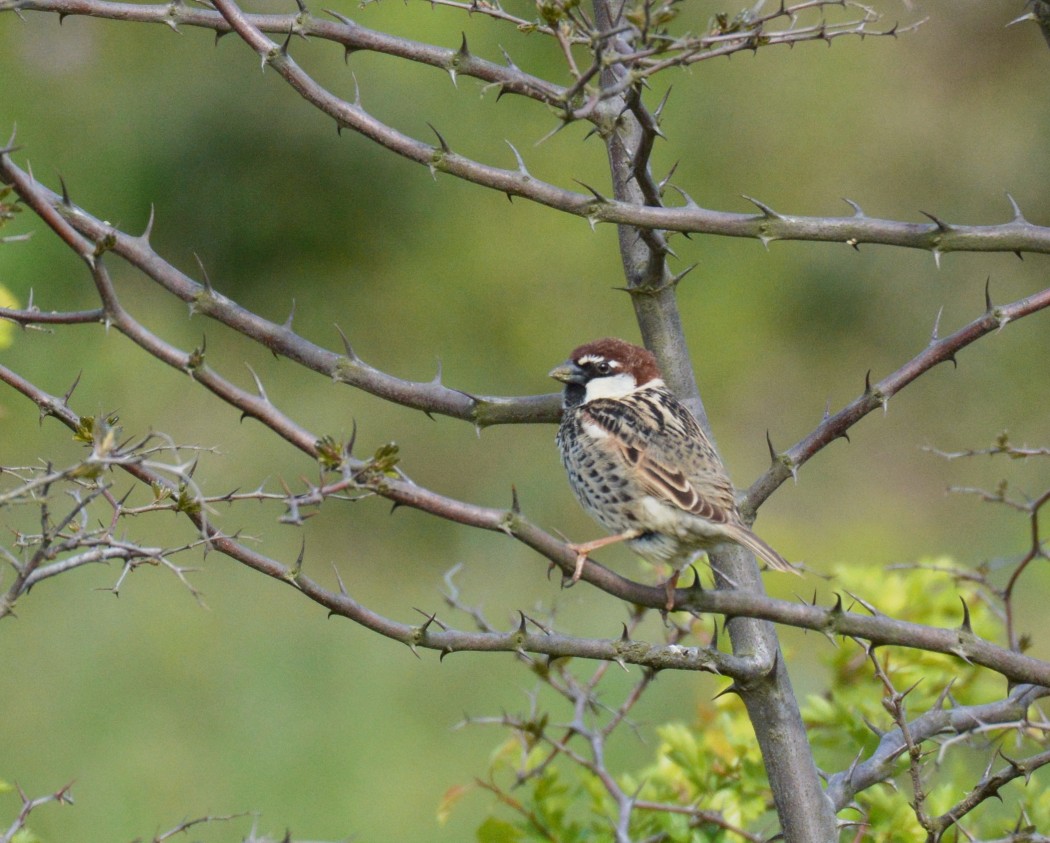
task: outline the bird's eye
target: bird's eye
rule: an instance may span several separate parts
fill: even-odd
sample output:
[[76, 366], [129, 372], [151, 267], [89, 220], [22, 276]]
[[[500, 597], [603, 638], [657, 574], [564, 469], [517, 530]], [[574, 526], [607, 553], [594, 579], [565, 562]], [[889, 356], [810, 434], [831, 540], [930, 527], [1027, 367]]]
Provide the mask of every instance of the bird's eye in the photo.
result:
[[603, 360], [596, 363], [595, 368], [599, 375], [607, 375], [611, 370], [610, 364], [606, 361]]

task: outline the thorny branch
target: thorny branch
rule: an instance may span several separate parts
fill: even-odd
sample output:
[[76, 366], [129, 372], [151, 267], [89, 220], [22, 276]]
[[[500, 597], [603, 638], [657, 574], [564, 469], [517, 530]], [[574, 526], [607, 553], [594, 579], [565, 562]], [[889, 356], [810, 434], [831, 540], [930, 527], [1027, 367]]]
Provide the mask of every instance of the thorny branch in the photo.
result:
[[[387, 149], [438, 171], [590, 220], [653, 230], [701, 233], [757, 239], [766, 244], [778, 239], [844, 243], [855, 248], [864, 242], [928, 250], [937, 257], [948, 251], [1001, 251], [1050, 253], [1050, 229], [1030, 224], [1014, 203], [1012, 220], [998, 225], [966, 226], [935, 218], [929, 223], [910, 223], [867, 217], [856, 203], [850, 203], [853, 213], [846, 217], [805, 217], [785, 214], [757, 201], [758, 215], [705, 210], [680, 191], [684, 205], [643, 204], [567, 190], [533, 177], [520, 159], [514, 170], [484, 164], [457, 153], [444, 140], [436, 146], [413, 139], [383, 123], [364, 108], [359, 96], [352, 102], [337, 97], [314, 81], [291, 57], [287, 48], [269, 39], [264, 33], [314, 36], [340, 43], [348, 50], [370, 50], [432, 66], [456, 76], [470, 76], [556, 108], [566, 121], [588, 120], [605, 133], [608, 116], [598, 107], [608, 99], [636, 90], [657, 71], [729, 52], [803, 40], [828, 40], [841, 34], [897, 36], [906, 29], [894, 27], [879, 34], [869, 28], [870, 13], [840, 31], [824, 23], [799, 28], [794, 24], [805, 10], [843, 5], [825, 0], [782, 7], [770, 14], [716, 22], [713, 33], [670, 40], [643, 28], [640, 35], [658, 41], [659, 60], [648, 49], [605, 52], [602, 45], [610, 38], [634, 30], [634, 24], [605, 32], [589, 31], [584, 38], [596, 53], [596, 65], [580, 74], [579, 83], [566, 89], [521, 71], [511, 62], [503, 66], [473, 56], [464, 42], [459, 49], [441, 48], [375, 32], [343, 18], [337, 23], [316, 20], [305, 10], [296, 15], [248, 15], [229, 0], [216, 4], [218, 11], [194, 9], [182, 3], [143, 6], [95, 0], [2, 0], [0, 9], [49, 11], [60, 15], [81, 14], [110, 19], [208, 27], [221, 34], [233, 29], [304, 98], [343, 127], [357, 131]], [[597, 68], [610, 61], [626, 70], [615, 84], [586, 93], [580, 83], [593, 79]], [[772, 35], [764, 29], [770, 21], [782, 17], [790, 22], [786, 31]], [[537, 31], [553, 34], [557, 28], [538, 26]], [[583, 96], [583, 105], [573, 106]]]
[[[333, 612], [410, 646], [434, 649], [445, 654], [464, 650], [517, 652], [522, 650], [555, 657], [568, 655], [664, 668], [711, 670], [728, 676], [746, 678], [768, 668], [710, 649], [652, 645], [627, 639], [587, 640], [547, 633], [529, 633], [524, 623], [513, 632], [469, 633], [408, 626], [383, 617], [358, 604], [346, 592], [332, 593], [302, 574], [301, 562], [293, 569], [258, 553], [211, 526], [202, 507], [182, 506], [183, 513], [193, 521], [208, 546], [274, 578], [288, 583]], [[1022, 654], [1002, 649], [967, 632], [925, 627], [882, 616], [870, 616], [844, 611], [840, 602], [831, 608], [793, 603], [730, 590], [709, 591], [679, 588], [676, 601], [690, 610], [760, 618], [818, 631], [864, 638], [878, 644], [910, 646], [962, 657], [997, 671], [1015, 681], [1050, 685], [1050, 665]], [[477, 507], [427, 491], [409, 481], [376, 473], [373, 464], [346, 456], [343, 479], [288, 499], [299, 509], [356, 486], [452, 521], [491, 530], [504, 531], [570, 572], [576, 557], [571, 549], [526, 521], [520, 512]], [[611, 594], [632, 603], [659, 608], [667, 600], [663, 589], [632, 582], [597, 564], [589, 565], [584, 577]], [[75, 432], [82, 421], [61, 398], [53, 397], [1, 366], [0, 378], [34, 401], [44, 415], [53, 416]], [[116, 466], [150, 487], [178, 496], [186, 490], [137, 460], [121, 461]], [[261, 417], [280, 432], [283, 417], [271, 406]], [[312, 439], [306, 452], [316, 454]]]
[[[629, 16], [639, 18], [609, 31], [600, 31], [573, 6], [546, 9], [550, 21], [528, 19], [508, 13], [499, 3], [434, 0], [433, 6], [445, 6], [510, 24], [518, 31], [541, 34], [556, 39], [566, 52], [566, 66], [576, 69], [569, 45], [591, 47], [624, 31], [634, 30], [638, 49], [609, 58], [632, 72], [632, 85], [665, 69], [774, 45], [791, 45], [812, 41], [828, 43], [840, 37], [894, 37], [911, 32], [925, 21], [877, 30], [879, 16], [871, 9], [857, 5], [858, 19], [832, 22], [823, 17], [823, 11], [846, 6], [838, 0], [812, 0], [780, 6], [770, 13], [745, 12], [732, 19], [717, 14], [706, 33], [671, 36], [664, 25], [677, 17], [677, 9], [646, 3]], [[455, 51], [370, 29], [336, 12], [325, 11], [337, 21], [318, 20], [304, 6], [297, 14], [275, 15], [251, 14], [246, 17], [259, 31], [283, 37], [289, 33], [339, 44], [346, 52], [369, 51], [422, 64], [499, 86], [502, 93], [515, 93], [550, 105], [566, 107], [574, 100], [565, 89], [522, 71], [508, 58], [500, 65], [475, 57], [464, 45]], [[198, 9], [183, 3], [137, 5], [99, 0], [1, 0], [0, 11], [20, 13], [31, 11], [131, 22], [162, 24], [177, 32], [180, 25], [209, 29], [221, 37], [234, 29], [224, 15], [211, 9]], [[622, 92], [623, 87], [601, 91], [600, 98], [610, 98]], [[811, 24], [799, 24], [806, 12], [818, 13]], [[783, 29], [771, 27], [783, 22]]]
[[1050, 749], [1019, 760], [1008, 758], [1000, 751], [997, 755], [1008, 763], [995, 773], [988, 772], [966, 797], [943, 814], [937, 817], [927, 817], [926, 827], [929, 831], [929, 839], [931, 843], [938, 843], [949, 829], [982, 803], [992, 798], [1001, 798], [999, 791], [1003, 786], [1023, 776], [1026, 784], [1034, 772], [1050, 763]]
[[[615, 816], [610, 817], [611, 830], [616, 840], [628, 843], [632, 817], [638, 812], [660, 812], [686, 816], [690, 828], [712, 827], [730, 832], [741, 839], [757, 843], [765, 838], [735, 825], [720, 812], [693, 805], [672, 804], [641, 799], [638, 793], [626, 791], [608, 771], [605, 758], [607, 742], [617, 729], [629, 723], [628, 715], [656, 677], [656, 672], [646, 669], [625, 695], [620, 705], [611, 710], [600, 703], [599, 687], [611, 668], [608, 662], [598, 665], [589, 679], [583, 683], [561, 662], [553, 662], [544, 668], [535, 670], [541, 681], [567, 702], [574, 714], [568, 723], [555, 726], [537, 709], [535, 696], [531, 696], [530, 710], [526, 716], [507, 715], [497, 718], [470, 718], [463, 725], [495, 725], [512, 730], [519, 742], [519, 758], [513, 784], [515, 788], [526, 782], [542, 777], [550, 766], [562, 758], [590, 773], [608, 795], [615, 807]], [[534, 827], [542, 830], [542, 823], [492, 777], [478, 785], [492, 792]], [[689, 635], [690, 630], [672, 624], [667, 630], [667, 643], [675, 645]], [[639, 611], [633, 614], [624, 629], [629, 636], [635, 631], [645, 613]], [[546, 747], [546, 754], [538, 761], [534, 756], [537, 746]], [[654, 843], [665, 837], [646, 838]], [[455, 599], [457, 608], [467, 609]], [[601, 724], [599, 714], [607, 717]]]
[[769, 469], [750, 486], [743, 498], [741, 510], [752, 514], [787, 478], [796, 476], [798, 469], [813, 456], [837, 438], [848, 438], [847, 432], [865, 416], [880, 407], [886, 411], [890, 398], [940, 363], [949, 362], [957, 366], [956, 354], [984, 336], [1000, 331], [1009, 323], [1050, 307], [1050, 287], [1039, 292], [1005, 305], [993, 305], [990, 296], [986, 296], [986, 309], [983, 314], [947, 337], [938, 337], [936, 327], [927, 347], [898, 369], [878, 382], [871, 383], [870, 371], [866, 377], [863, 393], [836, 414], [825, 413], [825, 418], [813, 431], [786, 451], [778, 452], [769, 444], [773, 462]]
[[73, 798], [70, 792], [71, 785], [67, 785], [53, 793], [31, 799], [19, 788], [18, 792], [21, 802], [21, 806], [18, 814], [7, 830], [0, 834], [0, 843], [12, 843], [18, 834], [24, 830], [30, 814], [39, 807], [53, 802], [60, 805], [73, 805]]
[[[1025, 496], [1021, 499], [1013, 498], [1007, 494], [1008, 484], [1004, 479], [994, 491], [979, 489], [952, 487], [949, 491], [976, 495], [986, 502], [1004, 505], [1027, 516], [1030, 542], [1027, 550], [1015, 564], [1004, 587], [996, 588], [989, 583], [985, 587], [1002, 601], [1008, 643], [1011, 649], [1021, 652], [1026, 648], [1023, 637], [1017, 634], [1013, 596], [1021, 577], [1033, 562], [1040, 559], [1050, 560], [1040, 519], [1043, 508], [1050, 502], [1050, 488], [1033, 497]], [[999, 456], [1023, 460], [1034, 457], [1050, 456], [1050, 449], [1019, 447], [1010, 442], [1008, 433], [1004, 431], [996, 439], [991, 447], [950, 453], [929, 449], [947, 459], [953, 459], [980, 455]]]
[[[234, 31], [316, 108], [388, 149], [441, 172], [596, 221], [635, 227], [662, 274], [667, 253], [665, 231], [687, 231], [756, 238], [765, 244], [778, 239], [881, 243], [930, 250], [936, 259], [947, 250], [1050, 252], [1050, 230], [1029, 224], [1015, 203], [1011, 221], [995, 226], [959, 226], [931, 217], [932, 223], [914, 224], [868, 218], [853, 202], [851, 217], [789, 217], [756, 200], [757, 216], [704, 210], [683, 193], [684, 206], [666, 207], [662, 200], [671, 176], [658, 184], [647, 170], [652, 142], [659, 135], [659, 107], [651, 114], [641, 102], [641, 83], [663, 70], [742, 50], [845, 36], [896, 35], [905, 29], [873, 30], [867, 11], [858, 22], [799, 24], [801, 13], [837, 4], [816, 0], [716, 21], [707, 34], [670, 36], [665, 25], [673, 16], [671, 6], [645, 2], [637, 20], [621, 7], [616, 19], [600, 30], [578, 9], [557, 21], [525, 21], [492, 4], [438, 2], [551, 36], [561, 44], [574, 85], [564, 88], [523, 72], [509, 60], [503, 66], [473, 56], [465, 42], [455, 51], [374, 32], [336, 14], [337, 22], [315, 21], [302, 5], [298, 15], [246, 15], [230, 0], [215, 0], [216, 11], [182, 5], [138, 6], [95, 0], [0, 0], [0, 10], [29, 10], [210, 28], [218, 34]], [[339, 355], [306, 342], [285, 325], [268, 322], [169, 266], [149, 246], [149, 228], [140, 238], [123, 234], [35, 183], [5, 155], [0, 156], [0, 177], [86, 262], [103, 305], [97, 310], [58, 313], [0, 310], [0, 316], [27, 327], [98, 322], [114, 326], [150, 355], [186, 373], [209, 390], [339, 475], [294, 494], [250, 493], [206, 498], [192, 487], [191, 472], [167, 466], [169, 476], [143, 456], [144, 443], [117, 445], [111, 424], [95, 431], [93, 458], [100, 474], [119, 469], [168, 497], [135, 509], [113, 499], [110, 486], [49, 470], [25, 483], [20, 497], [40, 495], [41, 533], [25, 540], [38, 549], [24, 562], [7, 553], [17, 575], [2, 601], [1, 618], [34, 582], [91, 561], [123, 558], [125, 568], [175, 552], [116, 541], [111, 530], [122, 515], [168, 508], [192, 520], [200, 537], [176, 551], [202, 544], [291, 585], [331, 611], [415, 648], [516, 652], [521, 658], [575, 656], [605, 660], [586, 684], [556, 666], [547, 681], [574, 706], [575, 716], [561, 737], [543, 734], [552, 758], [565, 757], [596, 775], [619, 809], [614, 834], [625, 841], [632, 811], [681, 808], [641, 803], [609, 777], [603, 761], [604, 743], [660, 668], [707, 670], [750, 681], [776, 667], [760, 659], [722, 653], [716, 647], [683, 647], [673, 631], [663, 646], [632, 641], [634, 624], [617, 640], [567, 638], [522, 617], [517, 630], [500, 633], [476, 614], [480, 633], [453, 631], [432, 615], [418, 628], [398, 623], [358, 605], [341, 585], [338, 593], [326, 590], [302, 574], [303, 553], [292, 567], [255, 553], [210, 523], [206, 503], [250, 498], [283, 501], [293, 522], [301, 521], [301, 511], [333, 498], [378, 495], [466, 525], [505, 532], [568, 571], [573, 552], [526, 520], [516, 505], [506, 510], [479, 507], [415, 486], [387, 455], [365, 460], [296, 424], [265, 397], [238, 389], [206, 365], [204, 347], [187, 353], [157, 338], [123, 309], [102, 257], [112, 250], [193, 308], [312, 369], [406, 406], [486, 424], [549, 421], [557, 417], [556, 397], [478, 398], [441, 385], [403, 382], [364, 364], [349, 346]], [[310, 36], [339, 43], [347, 50], [370, 50], [468, 76], [559, 109], [564, 121], [588, 120], [607, 137], [607, 103], [623, 98], [642, 131], [630, 168], [642, 202], [566, 190], [533, 178], [516, 152], [517, 170], [495, 168], [454, 153], [444, 139], [435, 147], [399, 133], [364, 110], [359, 96], [352, 104], [320, 87], [265, 33]], [[947, 814], [931, 818], [922, 808], [921, 742], [941, 732], [970, 730], [1025, 717], [1028, 705], [1048, 692], [1050, 665], [1024, 655], [1010, 627], [1008, 650], [976, 638], [965, 619], [958, 630], [943, 630], [845, 611], [839, 599], [832, 608], [779, 601], [731, 588], [708, 593], [697, 586], [675, 593], [678, 608], [769, 620], [886, 645], [912, 646], [960, 657], [1020, 682], [1006, 700], [991, 704], [931, 711], [909, 722], [901, 694], [881, 672], [897, 729], [884, 736], [871, 759], [829, 779], [828, 792], [837, 808], [846, 805], [858, 791], [889, 776], [902, 753], [909, 754], [919, 822], [937, 836], [1007, 782], [1050, 762], [1043, 752], [987, 776]], [[986, 314], [943, 340], [934, 335], [927, 349], [862, 395], [788, 451], [774, 455], [774, 466], [749, 489], [744, 505], [751, 513], [806, 460], [927, 370], [986, 334], [1050, 304], [1050, 290], [1005, 306], [988, 305]], [[610, 661], [644, 665], [643, 677], [604, 728], [596, 728], [584, 717]], [[642, 606], [662, 606], [665, 595], [591, 563], [583, 577], [614, 595]], [[84, 424], [64, 398], [53, 397], [0, 366], [0, 378], [75, 431]], [[111, 523], [71, 545], [64, 530], [101, 500], [114, 508]], [[52, 484], [73, 481], [87, 490], [57, 525], [52, 522], [47, 502]], [[1008, 615], [1013, 586], [1030, 560], [1044, 555], [1037, 513], [1049, 494], [1031, 505], [1033, 544], [1004, 591]], [[758, 839], [709, 812], [691, 809], [692, 819]], [[592, 49], [594, 63], [576, 65], [573, 46]], [[787, 20], [786, 28], [772, 32], [770, 23]], [[506, 721], [520, 732], [529, 724]], [[656, 280], [673, 286], [680, 278]]]
[[[301, 560], [292, 568], [252, 550], [210, 524], [205, 508], [186, 504], [179, 510], [193, 522], [206, 546], [294, 587], [330, 611], [412, 647], [430, 648], [446, 654], [463, 650], [512, 652], [525, 651], [555, 657], [571, 655], [666, 669], [706, 670], [744, 679], [766, 672], [770, 667], [743, 656], [733, 656], [707, 648], [653, 645], [628, 639], [582, 639], [545, 632], [529, 632], [524, 623], [511, 632], [470, 633], [410, 626], [381, 616], [353, 600], [346, 591], [331, 592], [303, 574]], [[927, 627], [880, 615], [868, 615], [845, 611], [840, 600], [832, 607], [793, 603], [730, 589], [711, 591], [696, 587], [676, 590], [676, 605], [683, 610], [763, 619], [833, 635], [863, 638], [876, 644], [906, 646], [962, 657], [998, 672], [1013, 681], [1050, 685], [1050, 664], [991, 644], [966, 631]], [[317, 504], [334, 495], [358, 488], [457, 523], [507, 534], [537, 551], [568, 574], [573, 570], [576, 555], [568, 546], [531, 524], [519, 510], [481, 507], [455, 500], [420, 487], [401, 475], [392, 477], [373, 462], [344, 454], [340, 479], [285, 498], [291, 512]], [[594, 562], [587, 566], [582, 577], [613, 596], [633, 604], [659, 609], [667, 602], [664, 588], [633, 582]], [[34, 402], [44, 416], [52, 416], [74, 432], [84, 423], [63, 398], [50, 395], [1, 365], [0, 379]], [[317, 439], [294, 424], [268, 402], [257, 418], [303, 451], [318, 459]], [[187, 490], [139, 460], [123, 460], [116, 466], [142, 483], [178, 498]]]
[[[439, 378], [429, 382], [409, 382], [380, 371], [361, 360], [344, 336], [344, 353], [332, 352], [299, 336], [289, 323], [281, 324], [267, 320], [217, 292], [210, 284], [197, 282], [160, 257], [149, 244], [153, 218], [142, 235], [135, 237], [118, 230], [43, 187], [5, 155], [0, 155], [0, 178], [14, 185], [23, 199], [92, 267], [98, 252], [112, 251], [191, 307], [193, 312], [205, 315], [317, 373], [391, 401], [427, 412], [460, 418], [481, 427], [495, 424], [556, 421], [560, 410], [560, 397], [553, 395], [513, 398], [478, 396], [443, 385]], [[33, 306], [21, 311], [0, 308], [0, 317], [22, 325], [97, 322], [121, 328], [120, 313], [102, 308], [70, 314], [46, 313]], [[186, 354], [178, 368], [190, 371], [191, 356]], [[193, 376], [200, 380], [204, 367], [198, 364]], [[203, 348], [199, 356], [202, 364], [205, 359]]]
[[[878, 782], [886, 780], [896, 772], [899, 759], [924, 742], [941, 735], [959, 735], [998, 724], [1008, 727], [1025, 718], [1030, 705], [1050, 694], [1048, 687], [1025, 684], [1014, 686], [1006, 698], [989, 703], [968, 706], [954, 705], [946, 708], [938, 706], [909, 721], [904, 718], [904, 709], [900, 709], [900, 719], [896, 728], [883, 734], [876, 748], [866, 760], [858, 761], [846, 770], [830, 776], [827, 785], [827, 791], [838, 811], [848, 806], [857, 794]], [[888, 691], [892, 715], [903, 702], [903, 696], [894, 689]]]
[[[555, 421], [559, 412], [557, 395], [516, 398], [477, 396], [444, 385], [437, 380], [425, 383], [405, 381], [380, 371], [362, 361], [347, 341], [344, 355], [329, 351], [298, 336], [289, 324], [279, 324], [260, 317], [214, 290], [209, 284], [198, 283], [162, 259], [149, 245], [150, 227], [138, 238], [117, 230], [38, 184], [5, 155], [0, 156], [0, 177], [12, 183], [30, 206], [38, 209], [45, 221], [83, 256], [95, 253], [88, 240], [102, 245], [135, 266], [194, 309], [321, 374], [409, 407], [468, 420], [479, 426], [502, 423]], [[836, 438], [846, 438], [849, 429], [877, 407], [885, 409], [890, 398], [934, 366], [950, 360], [955, 365], [957, 353], [977, 340], [1050, 305], [1050, 288], [1006, 305], [993, 305], [989, 298], [985, 314], [943, 339], [934, 334], [926, 348], [888, 377], [872, 384], [869, 378], [861, 395], [833, 416], [829, 414], [810, 434], [786, 451], [775, 453], [772, 466], [750, 486], [741, 503], [742, 511], [752, 513], [803, 464]], [[0, 316], [24, 325], [112, 321], [103, 308], [69, 314], [46, 313], [33, 306], [21, 312], [0, 308]]]
[[[9, 478], [15, 481], [10, 489], [0, 488], [0, 508], [35, 507], [38, 511], [39, 533], [22, 528], [15, 530], [12, 552], [0, 547], [0, 555], [15, 571], [14, 579], [0, 596], [0, 619], [12, 614], [18, 599], [40, 582], [86, 565], [119, 560], [123, 562], [122, 574], [111, 590], [117, 595], [127, 573], [144, 564], [167, 567], [200, 600], [200, 595], [186, 577], [188, 570], [175, 564], [171, 557], [199, 546], [197, 542], [171, 547], [149, 547], [116, 535], [116, 529], [122, 516], [132, 513], [111, 495], [111, 486], [100, 479], [114, 468], [134, 463], [168, 475], [180, 477], [180, 486], [184, 491], [191, 482], [182, 467], [159, 461], [156, 457], [163, 454], [178, 456], [180, 449], [167, 443], [154, 446], [152, 436], [137, 442], [117, 444], [116, 439], [118, 428], [108, 425], [89, 430], [82, 424], [76, 437], [91, 444], [91, 453], [84, 459], [64, 469], [55, 470], [50, 467], [0, 468], [0, 481]], [[65, 514], [56, 521], [53, 510], [60, 491], [72, 501]], [[92, 515], [95, 505], [103, 500], [112, 511], [111, 517], [96, 522]], [[170, 507], [176, 509], [187, 500], [181, 495]]]

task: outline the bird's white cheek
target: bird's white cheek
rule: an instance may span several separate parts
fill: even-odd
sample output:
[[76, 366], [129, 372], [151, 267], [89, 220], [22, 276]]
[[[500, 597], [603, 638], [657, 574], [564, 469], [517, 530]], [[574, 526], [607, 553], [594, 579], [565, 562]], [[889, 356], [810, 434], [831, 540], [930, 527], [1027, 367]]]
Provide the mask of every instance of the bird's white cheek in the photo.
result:
[[601, 398], [623, 398], [635, 390], [636, 386], [634, 377], [626, 372], [602, 377], [594, 378], [586, 383], [585, 402]]

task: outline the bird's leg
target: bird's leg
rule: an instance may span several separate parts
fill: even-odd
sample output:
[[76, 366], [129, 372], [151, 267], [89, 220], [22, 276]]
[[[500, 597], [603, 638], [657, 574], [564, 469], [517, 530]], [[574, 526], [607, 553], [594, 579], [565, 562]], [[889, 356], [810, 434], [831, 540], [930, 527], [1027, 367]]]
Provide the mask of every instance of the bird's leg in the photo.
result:
[[583, 543], [569, 543], [569, 547], [577, 554], [574, 571], [569, 585], [575, 584], [580, 579], [585, 561], [590, 553], [603, 547], [620, 542], [637, 538], [645, 532], [636, 528], [625, 532]]
[[669, 612], [673, 610], [674, 604], [674, 593], [682, 570], [676, 569], [664, 584], [666, 595], [665, 611]]

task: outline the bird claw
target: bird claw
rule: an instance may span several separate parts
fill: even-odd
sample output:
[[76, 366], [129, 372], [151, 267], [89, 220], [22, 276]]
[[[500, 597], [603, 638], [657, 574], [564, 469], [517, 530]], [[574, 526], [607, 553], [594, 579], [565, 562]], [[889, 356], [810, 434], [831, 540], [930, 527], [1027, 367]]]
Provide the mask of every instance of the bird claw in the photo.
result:
[[569, 584], [573, 585], [580, 580], [586, 559], [591, 552], [610, 545], [636, 538], [642, 533], [638, 530], [633, 529], [626, 532], [583, 543], [568, 543], [568, 547], [576, 554], [575, 568]]

